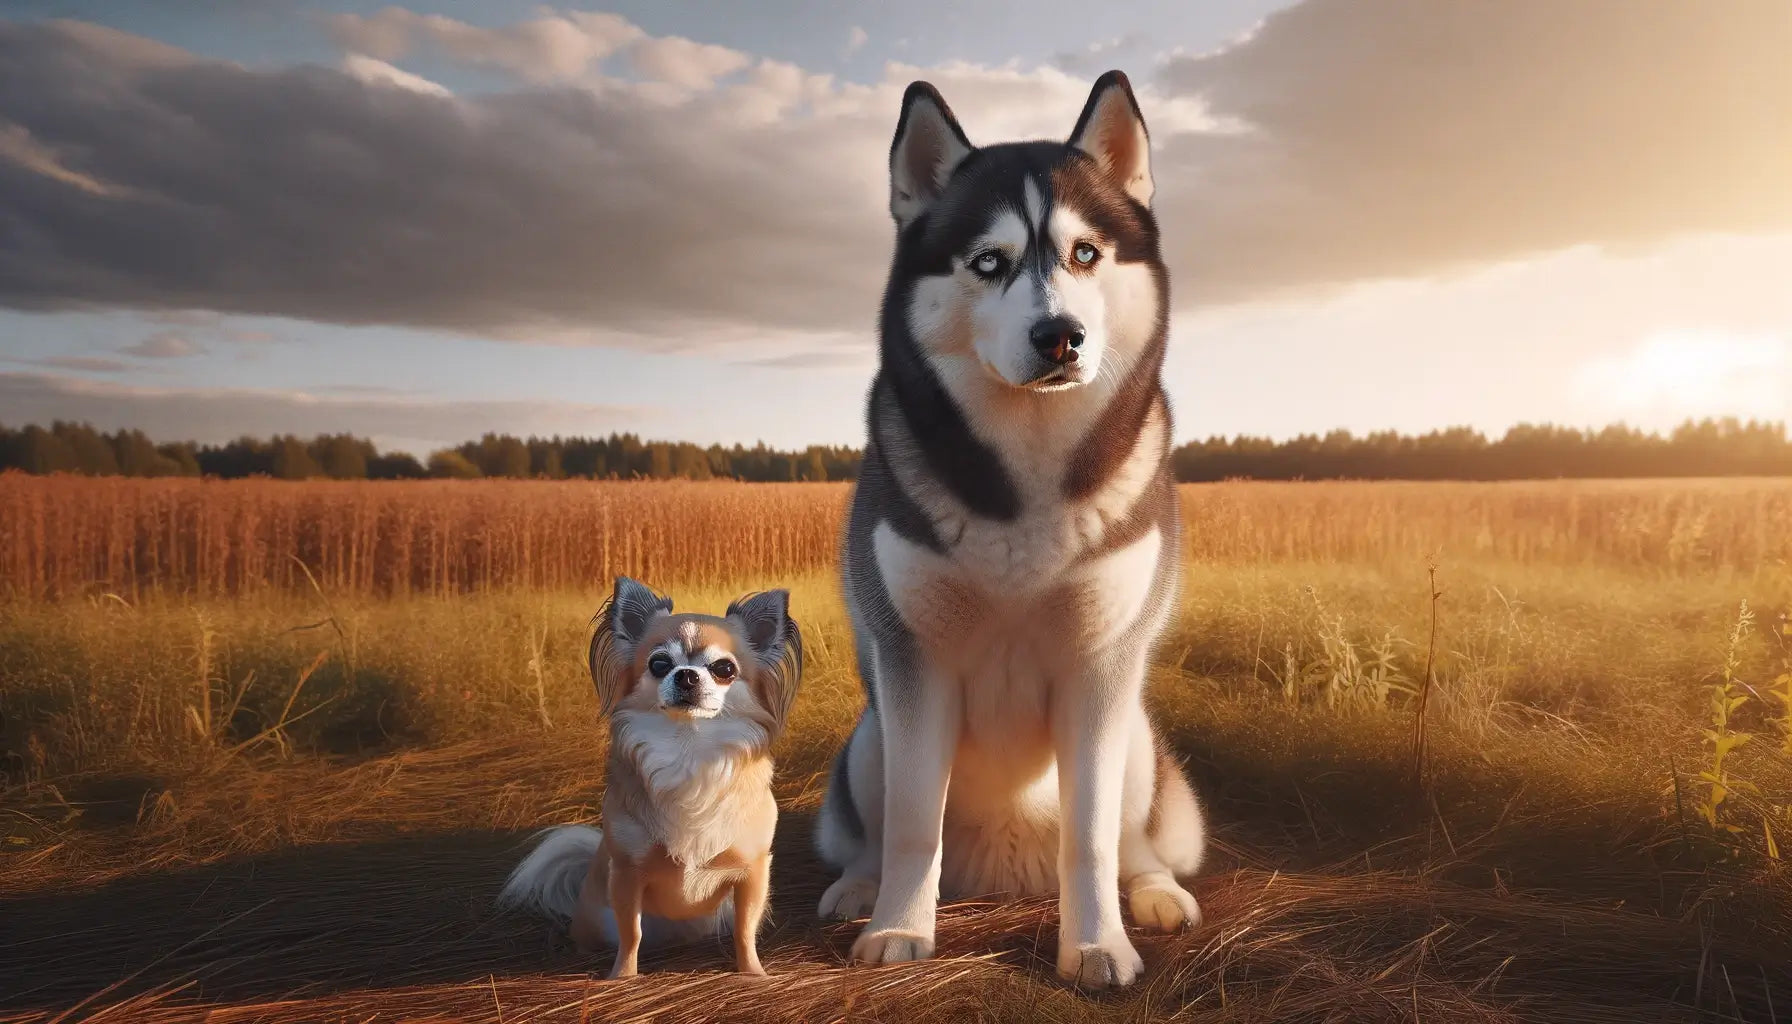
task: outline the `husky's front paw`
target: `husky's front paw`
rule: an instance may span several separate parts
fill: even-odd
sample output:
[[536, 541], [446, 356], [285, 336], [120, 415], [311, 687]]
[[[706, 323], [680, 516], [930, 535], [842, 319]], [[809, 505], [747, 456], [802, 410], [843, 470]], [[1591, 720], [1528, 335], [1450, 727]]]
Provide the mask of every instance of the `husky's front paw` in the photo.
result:
[[934, 936], [893, 930], [874, 930], [868, 926], [856, 939], [851, 950], [852, 961], [872, 964], [906, 962], [931, 958], [935, 949]]
[[1141, 927], [1163, 932], [1172, 932], [1197, 925], [1201, 917], [1198, 905], [1193, 896], [1174, 882], [1158, 881], [1132, 890], [1128, 895], [1130, 911], [1134, 922]]
[[843, 876], [829, 887], [820, 900], [818, 914], [824, 920], [855, 920], [868, 917], [874, 909], [879, 891], [879, 882], [878, 878]]
[[1057, 968], [1059, 977], [1083, 989], [1100, 990], [1129, 986], [1139, 978], [1144, 968], [1142, 959], [1124, 934], [1120, 933], [1097, 943], [1080, 944], [1061, 940]]

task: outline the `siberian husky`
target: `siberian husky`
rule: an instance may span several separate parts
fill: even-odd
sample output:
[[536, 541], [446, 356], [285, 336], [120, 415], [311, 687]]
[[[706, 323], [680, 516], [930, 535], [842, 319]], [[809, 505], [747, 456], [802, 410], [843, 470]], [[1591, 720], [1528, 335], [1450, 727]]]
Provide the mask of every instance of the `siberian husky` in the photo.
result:
[[1090, 989], [1130, 985], [1144, 968], [1120, 917], [1123, 888], [1135, 924], [1168, 932], [1198, 921], [1197, 901], [1177, 882], [1200, 867], [1205, 827], [1195, 794], [1149, 723], [1141, 700], [1149, 653], [1171, 613], [1179, 578], [1179, 506], [1169, 466], [1171, 418], [1160, 377], [1168, 325], [1167, 279], [1153, 214], [1148, 132], [1126, 77], [1116, 70], [1099, 78], [1068, 140], [973, 146], [934, 87], [918, 81], [906, 91], [890, 154], [890, 208], [898, 231], [881, 317], [880, 367], [868, 395], [868, 443], [846, 530], [842, 567], [868, 705], [835, 763], [815, 837], [823, 858], [842, 873], [819, 902], [822, 917], [870, 918], [852, 947], [854, 960], [890, 963], [932, 956], [938, 896], [1060, 893], [1059, 975]]

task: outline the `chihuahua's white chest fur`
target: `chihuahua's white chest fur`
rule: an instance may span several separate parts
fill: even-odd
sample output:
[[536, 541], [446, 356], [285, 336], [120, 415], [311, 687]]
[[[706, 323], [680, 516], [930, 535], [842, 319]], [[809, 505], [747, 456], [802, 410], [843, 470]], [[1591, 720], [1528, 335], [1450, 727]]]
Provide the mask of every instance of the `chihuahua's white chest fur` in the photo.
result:
[[771, 835], [743, 834], [756, 820], [739, 814], [742, 795], [735, 785], [743, 756], [765, 742], [763, 730], [751, 722], [730, 719], [678, 720], [665, 715], [618, 713], [616, 741], [636, 768], [644, 791], [646, 814], [619, 814], [606, 823], [613, 841], [635, 858], [645, 857], [657, 845], [675, 861], [695, 869], [707, 864], [732, 847], [759, 848], [769, 845]]

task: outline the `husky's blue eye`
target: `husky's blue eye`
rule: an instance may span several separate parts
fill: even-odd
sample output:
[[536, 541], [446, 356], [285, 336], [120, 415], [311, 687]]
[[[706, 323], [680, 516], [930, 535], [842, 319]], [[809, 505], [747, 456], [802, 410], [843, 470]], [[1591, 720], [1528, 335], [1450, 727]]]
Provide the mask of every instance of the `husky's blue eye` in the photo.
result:
[[654, 677], [665, 677], [673, 668], [672, 659], [666, 654], [661, 652], [653, 655], [648, 662], [648, 670]]
[[1098, 258], [1100, 253], [1093, 245], [1087, 242], [1079, 242], [1073, 249], [1073, 258], [1078, 264], [1086, 267], [1092, 265]]
[[1006, 255], [996, 250], [989, 250], [978, 254], [971, 261], [970, 268], [973, 272], [986, 279], [994, 279], [1005, 275], [1008, 265], [1008, 260]]

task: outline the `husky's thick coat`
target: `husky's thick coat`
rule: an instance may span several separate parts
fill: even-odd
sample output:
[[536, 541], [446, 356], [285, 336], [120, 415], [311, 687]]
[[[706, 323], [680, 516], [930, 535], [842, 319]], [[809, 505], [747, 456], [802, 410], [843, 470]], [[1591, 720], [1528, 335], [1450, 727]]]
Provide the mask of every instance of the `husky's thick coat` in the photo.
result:
[[871, 917], [852, 948], [855, 959], [885, 963], [931, 956], [938, 895], [1060, 892], [1059, 974], [1091, 988], [1131, 984], [1144, 968], [1120, 918], [1122, 887], [1136, 923], [1168, 931], [1197, 921], [1196, 900], [1175, 880], [1198, 869], [1205, 839], [1196, 796], [1155, 735], [1141, 703], [1148, 656], [1171, 611], [1179, 576], [1179, 509], [1169, 465], [1171, 418], [1160, 376], [1167, 338], [1167, 279], [1150, 204], [1153, 190], [1146, 127], [1126, 78], [1116, 70], [1099, 79], [1068, 141], [972, 146], [934, 87], [918, 81], [907, 90], [890, 155], [891, 200], [898, 238], [881, 315], [881, 364], [868, 398], [868, 442], [844, 540], [843, 573], [869, 705], [837, 760], [816, 832], [821, 855], [843, 873], [820, 900], [823, 917]]

